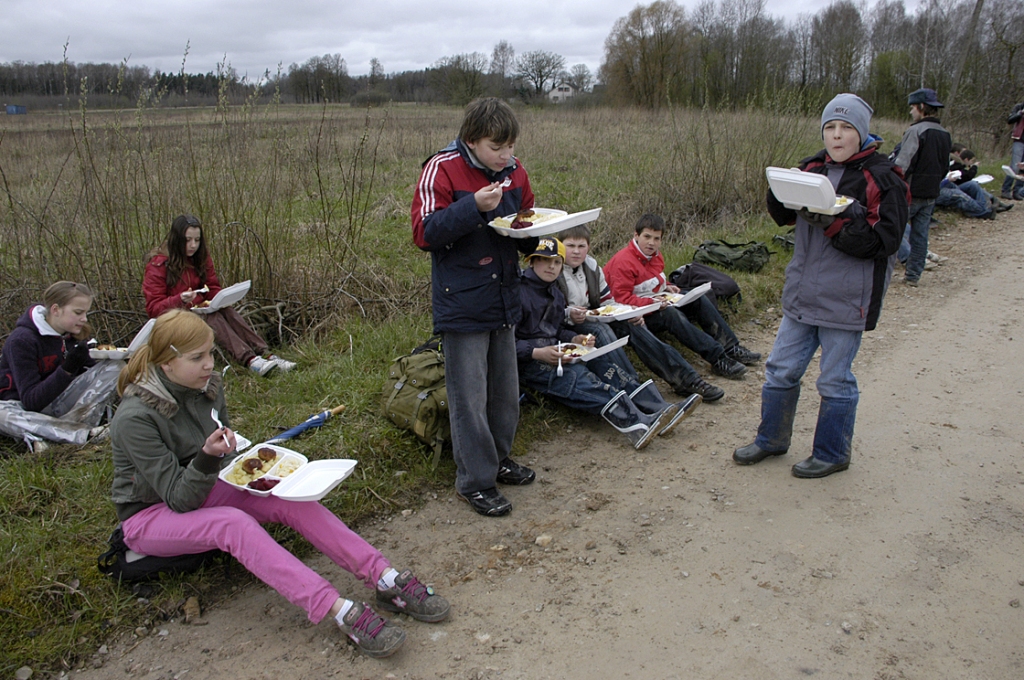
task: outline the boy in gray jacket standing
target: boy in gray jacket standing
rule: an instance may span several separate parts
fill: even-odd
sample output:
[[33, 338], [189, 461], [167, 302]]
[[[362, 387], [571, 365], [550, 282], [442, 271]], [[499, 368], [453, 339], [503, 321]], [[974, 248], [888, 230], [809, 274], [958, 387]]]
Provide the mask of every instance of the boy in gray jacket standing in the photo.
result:
[[926, 261], [930, 223], [942, 179], [946, 176], [952, 143], [950, 135], [941, 125], [937, 115], [943, 104], [937, 100], [937, 92], [928, 88], [920, 88], [909, 95], [910, 114], [914, 121], [904, 134], [892, 160], [903, 172], [910, 189], [911, 199], [909, 212], [911, 252], [907, 261], [904, 282], [911, 286], [917, 286]]

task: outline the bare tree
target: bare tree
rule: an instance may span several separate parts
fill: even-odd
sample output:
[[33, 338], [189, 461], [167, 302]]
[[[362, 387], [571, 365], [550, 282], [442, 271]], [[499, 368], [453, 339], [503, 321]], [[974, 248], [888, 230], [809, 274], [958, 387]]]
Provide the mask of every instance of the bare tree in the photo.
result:
[[517, 74], [532, 85], [535, 95], [539, 96], [546, 93], [548, 82], [554, 80], [565, 68], [565, 58], [555, 53], [539, 50], [524, 53], [517, 61]]
[[503, 83], [514, 71], [516, 63], [515, 60], [515, 51], [512, 45], [506, 41], [503, 40], [496, 44], [492, 52], [490, 64], [489, 72], [500, 77]]
[[612, 98], [650, 108], [658, 108], [672, 101], [679, 101], [685, 80], [685, 63], [691, 29], [686, 23], [684, 9], [670, 0], [657, 0], [648, 6], [636, 6], [627, 16], [617, 21], [605, 43], [605, 62], [602, 66], [602, 74]]
[[435, 64], [430, 72], [430, 82], [445, 98], [450, 103], [462, 105], [483, 94], [484, 90], [484, 72], [488, 64], [487, 58], [483, 53], [475, 52], [444, 57]]
[[584, 92], [589, 91], [593, 83], [593, 77], [587, 65], [581, 63], [572, 66], [569, 72], [562, 78], [566, 83], [570, 85], [578, 92]]
[[375, 57], [370, 59], [369, 85], [371, 88], [380, 83], [385, 79], [385, 75], [384, 68], [380, 60]]
[[866, 43], [866, 28], [863, 22], [859, 8], [850, 0], [838, 0], [812, 19], [812, 45], [816, 56], [817, 78], [818, 84], [826, 90], [839, 91], [851, 91], [855, 88], [862, 69]]

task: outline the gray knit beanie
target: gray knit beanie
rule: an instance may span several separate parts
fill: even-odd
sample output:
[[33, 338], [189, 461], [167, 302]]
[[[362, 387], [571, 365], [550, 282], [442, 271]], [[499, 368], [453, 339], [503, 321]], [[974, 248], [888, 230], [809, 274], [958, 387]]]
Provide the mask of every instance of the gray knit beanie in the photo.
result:
[[838, 120], [847, 122], [853, 125], [859, 134], [862, 146], [868, 138], [870, 122], [873, 110], [865, 101], [856, 95], [848, 93], [836, 95], [825, 107], [821, 117], [821, 133], [827, 121]]

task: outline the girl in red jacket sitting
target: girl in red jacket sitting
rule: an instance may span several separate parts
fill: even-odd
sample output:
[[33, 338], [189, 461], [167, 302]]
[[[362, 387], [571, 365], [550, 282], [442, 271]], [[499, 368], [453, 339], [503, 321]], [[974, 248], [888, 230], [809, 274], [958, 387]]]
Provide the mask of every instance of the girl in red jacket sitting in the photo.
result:
[[[201, 223], [195, 216], [185, 214], [176, 217], [164, 243], [152, 252], [145, 269], [143, 287], [147, 312], [150, 318], [155, 318], [167, 311], [177, 308], [189, 309], [202, 306], [214, 297], [221, 289], [207, 246]], [[296, 364], [270, 353], [267, 344], [232, 307], [225, 307], [202, 317], [214, 331], [216, 342], [237, 361], [263, 377], [275, 369], [290, 371]]]

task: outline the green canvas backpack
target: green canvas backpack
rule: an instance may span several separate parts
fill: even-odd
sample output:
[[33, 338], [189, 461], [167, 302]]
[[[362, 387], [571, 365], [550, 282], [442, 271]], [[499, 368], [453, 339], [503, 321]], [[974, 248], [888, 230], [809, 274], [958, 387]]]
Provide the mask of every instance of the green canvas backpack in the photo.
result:
[[450, 422], [445, 380], [445, 364], [439, 343], [428, 343], [407, 355], [397, 358], [390, 368], [382, 390], [382, 406], [384, 415], [400, 428], [408, 430], [433, 449], [433, 467], [437, 466], [444, 443], [450, 440]]
[[720, 240], [706, 240], [696, 249], [692, 261], [724, 268], [750, 272], [759, 272], [769, 260], [772, 253], [764, 242], [757, 242], [753, 241], [741, 244], [735, 244]]

